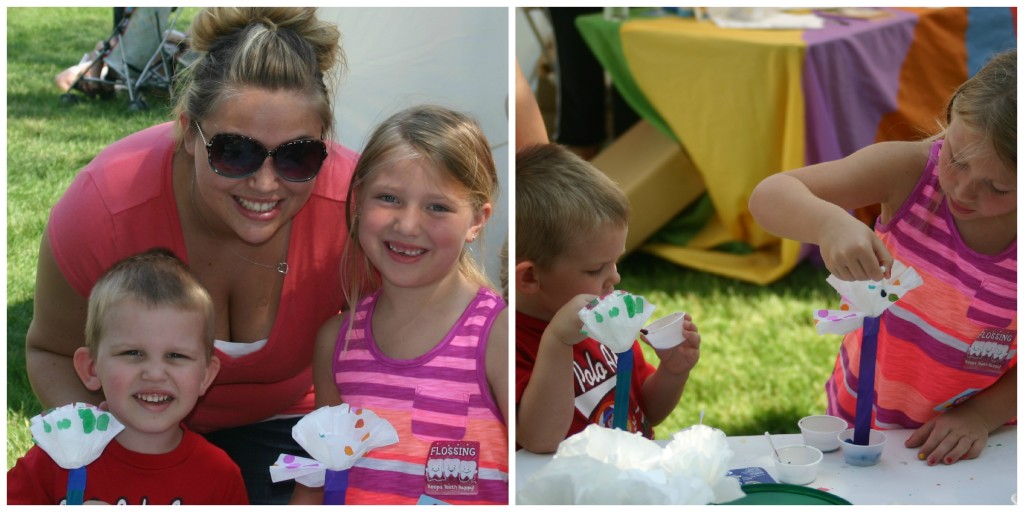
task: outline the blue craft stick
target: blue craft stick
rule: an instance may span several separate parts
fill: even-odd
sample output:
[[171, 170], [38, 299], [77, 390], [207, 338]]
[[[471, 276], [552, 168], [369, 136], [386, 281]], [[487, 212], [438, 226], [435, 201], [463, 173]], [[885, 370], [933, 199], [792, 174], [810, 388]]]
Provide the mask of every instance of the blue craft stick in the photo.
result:
[[334, 471], [330, 469], [326, 470], [325, 479], [323, 504], [327, 505], [330, 504], [344, 505], [347, 491], [349, 470]]
[[874, 398], [874, 387], [877, 347], [877, 338], [879, 327], [880, 317], [865, 317], [863, 323], [862, 339], [858, 380], [853, 444], [868, 446], [870, 437], [871, 421]]
[[86, 468], [83, 466], [69, 471], [67, 487], [66, 505], [82, 505], [84, 500], [84, 492], [86, 484]]
[[617, 354], [616, 385], [613, 414], [613, 428], [628, 431], [629, 400], [631, 380], [631, 376], [633, 364], [633, 355], [632, 346], [625, 351]]

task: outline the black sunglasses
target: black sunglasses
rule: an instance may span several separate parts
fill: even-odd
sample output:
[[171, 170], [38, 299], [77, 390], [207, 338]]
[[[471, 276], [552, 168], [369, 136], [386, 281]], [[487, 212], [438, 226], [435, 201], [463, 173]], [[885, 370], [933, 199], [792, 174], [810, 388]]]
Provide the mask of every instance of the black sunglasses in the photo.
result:
[[271, 150], [252, 138], [236, 134], [217, 134], [207, 141], [198, 122], [194, 122], [207, 149], [209, 163], [214, 172], [227, 178], [244, 178], [253, 174], [259, 169], [268, 156], [273, 158], [277, 175], [284, 180], [294, 182], [306, 182], [316, 177], [327, 155], [326, 145], [322, 140], [306, 139], [289, 141]]

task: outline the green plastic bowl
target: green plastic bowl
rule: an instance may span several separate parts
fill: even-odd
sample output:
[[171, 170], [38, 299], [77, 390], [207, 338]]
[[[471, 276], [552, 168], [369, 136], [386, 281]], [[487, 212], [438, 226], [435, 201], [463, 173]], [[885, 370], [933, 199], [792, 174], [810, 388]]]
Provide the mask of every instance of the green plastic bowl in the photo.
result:
[[724, 505], [852, 505], [848, 501], [835, 495], [816, 489], [803, 486], [773, 483], [744, 484], [741, 488], [746, 494], [744, 497]]

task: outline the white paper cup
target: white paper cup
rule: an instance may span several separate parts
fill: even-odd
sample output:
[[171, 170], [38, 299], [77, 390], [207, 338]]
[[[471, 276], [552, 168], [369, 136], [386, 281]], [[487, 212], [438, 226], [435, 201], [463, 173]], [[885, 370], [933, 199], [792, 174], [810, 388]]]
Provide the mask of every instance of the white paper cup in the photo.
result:
[[781, 481], [785, 483], [797, 485], [806, 485], [816, 480], [823, 456], [822, 452], [813, 446], [801, 445], [778, 447], [779, 461], [773, 459]]
[[683, 312], [676, 312], [659, 319], [653, 322], [645, 328], [648, 332], [645, 336], [648, 342], [655, 348], [664, 350], [674, 347], [680, 344], [685, 340], [682, 333]]
[[805, 444], [815, 447], [826, 453], [838, 450], [840, 442], [837, 435], [842, 431], [848, 428], [847, 422], [841, 418], [828, 415], [816, 415], [804, 417], [798, 423]]
[[840, 432], [837, 437], [842, 448], [844, 459], [848, 464], [858, 466], [872, 466], [878, 463], [882, 454], [886, 440], [886, 435], [879, 431], [872, 429], [869, 434], [868, 446], [853, 444], [854, 429], [850, 428]]

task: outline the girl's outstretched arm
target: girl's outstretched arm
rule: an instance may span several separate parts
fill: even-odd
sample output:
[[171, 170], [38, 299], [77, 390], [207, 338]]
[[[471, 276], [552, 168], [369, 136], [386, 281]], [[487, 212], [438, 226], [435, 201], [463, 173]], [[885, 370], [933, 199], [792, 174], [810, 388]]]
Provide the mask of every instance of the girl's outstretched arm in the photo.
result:
[[318, 332], [314, 349], [312, 365], [316, 407], [339, 405], [342, 403], [334, 376], [333, 361], [335, 348], [338, 340], [339, 331], [348, 312], [344, 312], [328, 319]]
[[891, 255], [869, 227], [849, 214], [852, 209], [881, 204], [883, 221], [888, 220], [913, 190], [928, 160], [929, 142], [889, 142], [871, 145], [843, 159], [814, 165], [770, 176], [756, 187], [749, 200], [749, 209], [756, 222], [767, 231], [781, 237], [818, 245], [827, 268], [841, 280], [882, 280], [881, 265], [891, 269]]

